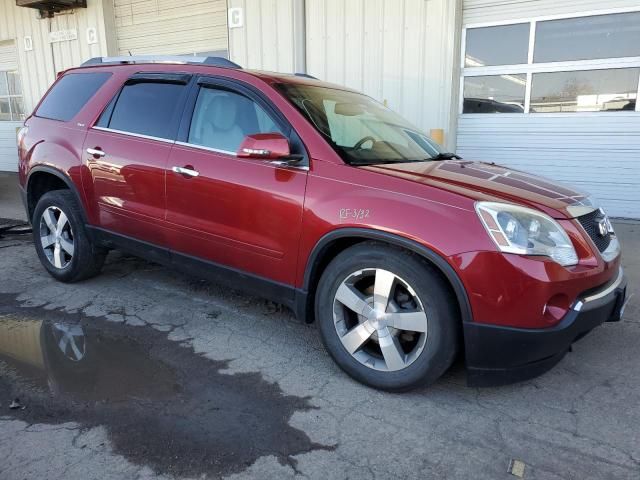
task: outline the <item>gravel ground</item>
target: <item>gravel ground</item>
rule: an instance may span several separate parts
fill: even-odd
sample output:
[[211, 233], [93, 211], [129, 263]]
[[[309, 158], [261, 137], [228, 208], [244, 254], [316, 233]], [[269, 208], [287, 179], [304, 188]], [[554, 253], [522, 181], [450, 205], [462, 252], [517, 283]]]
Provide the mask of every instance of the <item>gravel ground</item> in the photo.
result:
[[[580, 341], [556, 368], [535, 380], [506, 387], [476, 389], [465, 386], [464, 368], [458, 364], [431, 388], [403, 394], [382, 393], [353, 382], [336, 367], [323, 350], [314, 326], [301, 324], [279, 306], [118, 253], [111, 253], [101, 276], [72, 286], [55, 282], [40, 266], [29, 238], [18, 236], [0, 238], [0, 479], [221, 478], [442, 478], [509, 479], [508, 466], [515, 459], [525, 463], [524, 479], [640, 479], [640, 299], [634, 295], [622, 322], [604, 325]], [[617, 222], [632, 293], [640, 281], [640, 224]], [[15, 396], [25, 408], [8, 409]], [[56, 354], [62, 341], [67, 355]]]

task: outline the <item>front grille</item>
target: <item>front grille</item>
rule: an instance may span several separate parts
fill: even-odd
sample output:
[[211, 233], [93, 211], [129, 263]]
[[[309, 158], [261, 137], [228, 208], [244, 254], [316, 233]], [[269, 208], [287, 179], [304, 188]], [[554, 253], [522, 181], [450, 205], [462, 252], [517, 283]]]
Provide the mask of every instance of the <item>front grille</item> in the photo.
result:
[[608, 231], [603, 237], [600, 233], [599, 222], [606, 218], [603, 212], [598, 209], [592, 212], [576, 218], [577, 219], [596, 246], [600, 252], [604, 252], [611, 242], [611, 235]]

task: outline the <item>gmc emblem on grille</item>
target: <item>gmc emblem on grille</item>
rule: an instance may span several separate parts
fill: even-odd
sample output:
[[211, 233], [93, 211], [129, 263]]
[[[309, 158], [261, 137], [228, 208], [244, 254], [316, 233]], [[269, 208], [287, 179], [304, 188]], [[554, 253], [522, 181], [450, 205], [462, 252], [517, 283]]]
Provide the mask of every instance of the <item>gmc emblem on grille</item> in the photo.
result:
[[608, 232], [608, 228], [607, 221], [606, 217], [602, 218], [598, 221], [598, 232], [601, 237], [603, 237], [607, 236]]

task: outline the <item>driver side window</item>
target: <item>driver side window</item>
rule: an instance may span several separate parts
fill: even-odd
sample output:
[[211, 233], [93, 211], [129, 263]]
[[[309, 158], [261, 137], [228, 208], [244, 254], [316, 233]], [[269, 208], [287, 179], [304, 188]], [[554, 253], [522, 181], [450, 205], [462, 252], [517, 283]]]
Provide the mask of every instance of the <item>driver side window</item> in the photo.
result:
[[280, 129], [267, 113], [255, 102], [243, 95], [227, 90], [206, 87], [202, 87], [199, 92], [192, 119], [187, 143], [203, 146], [231, 154], [235, 154], [245, 136], [258, 133], [282, 133]]

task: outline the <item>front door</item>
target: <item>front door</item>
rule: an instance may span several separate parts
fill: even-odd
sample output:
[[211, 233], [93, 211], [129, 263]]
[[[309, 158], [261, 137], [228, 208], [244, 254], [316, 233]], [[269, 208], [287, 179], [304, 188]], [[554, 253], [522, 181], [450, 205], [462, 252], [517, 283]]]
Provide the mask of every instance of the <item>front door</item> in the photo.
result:
[[89, 130], [84, 146], [84, 153], [90, 174], [90, 183], [85, 186], [88, 198], [93, 200], [99, 217], [99, 227], [109, 231], [161, 246], [167, 246], [164, 221], [166, 204], [165, 187], [166, 168], [186, 96], [188, 76], [180, 75], [137, 74], [128, 81], [112, 101], [94, 127]]
[[296, 134], [275, 113], [271, 106], [257, 94], [240, 87], [236, 89], [211, 83], [202, 83], [193, 99], [192, 114], [188, 116], [183, 141], [177, 142], [170, 155], [167, 177], [167, 223], [171, 230], [171, 248], [177, 252], [200, 258], [290, 285], [294, 284], [298, 242], [300, 236], [307, 167], [285, 167], [263, 160], [237, 158], [235, 153], [246, 134], [279, 132], [290, 138]]

